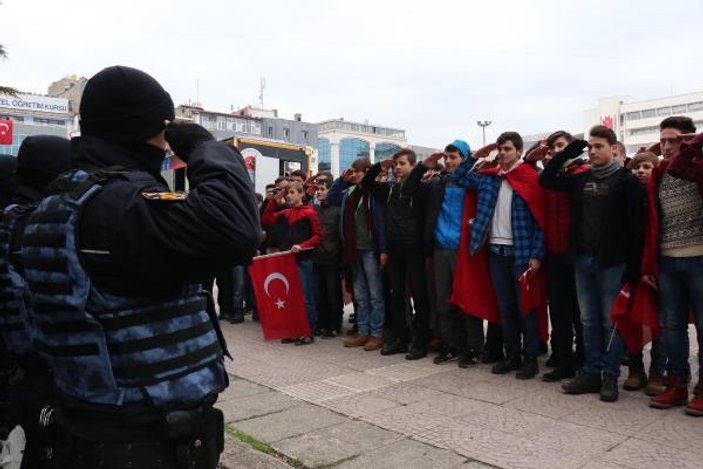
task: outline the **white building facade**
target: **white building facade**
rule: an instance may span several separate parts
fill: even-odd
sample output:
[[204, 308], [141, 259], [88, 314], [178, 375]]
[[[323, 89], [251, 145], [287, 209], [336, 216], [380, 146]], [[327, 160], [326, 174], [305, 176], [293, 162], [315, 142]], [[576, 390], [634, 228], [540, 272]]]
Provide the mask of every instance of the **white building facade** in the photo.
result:
[[337, 178], [342, 171], [350, 167], [351, 163], [357, 158], [366, 157], [373, 163], [374, 161], [388, 158], [400, 148], [407, 146], [406, 134], [404, 130], [364, 123], [352, 122], [340, 118], [319, 123], [317, 144], [318, 154], [318, 167], [320, 171], [326, 170], [331, 172]]
[[613, 128], [619, 140], [625, 144], [628, 155], [632, 155], [641, 147], [646, 147], [659, 141], [659, 123], [667, 117], [672, 116], [686, 116], [691, 118], [698, 129], [703, 131], [703, 91], [670, 96], [640, 101], [628, 96], [618, 96], [599, 99], [597, 108], [585, 111], [584, 116], [585, 131], [586, 136], [590, 127], [600, 124]]

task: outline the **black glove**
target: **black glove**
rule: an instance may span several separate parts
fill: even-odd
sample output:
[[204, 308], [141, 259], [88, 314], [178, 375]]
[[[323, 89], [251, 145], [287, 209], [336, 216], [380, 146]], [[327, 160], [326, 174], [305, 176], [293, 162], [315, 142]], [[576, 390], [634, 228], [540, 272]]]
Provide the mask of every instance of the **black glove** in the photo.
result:
[[200, 125], [189, 123], [184, 124], [176, 123], [171, 123], [166, 129], [165, 134], [165, 138], [174, 153], [181, 159], [186, 162], [198, 144], [205, 141], [215, 140], [213, 135]]
[[588, 142], [583, 140], [575, 139], [566, 146], [557, 156], [560, 159], [565, 161], [566, 160], [579, 157], [588, 146]]

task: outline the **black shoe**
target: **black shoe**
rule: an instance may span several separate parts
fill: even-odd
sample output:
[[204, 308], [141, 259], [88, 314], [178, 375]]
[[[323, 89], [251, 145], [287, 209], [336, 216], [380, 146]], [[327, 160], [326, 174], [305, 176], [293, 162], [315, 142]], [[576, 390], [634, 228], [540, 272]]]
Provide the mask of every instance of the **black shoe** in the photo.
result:
[[458, 368], [467, 368], [470, 366], [478, 364], [480, 360], [480, 354], [474, 350], [470, 350], [459, 354], [458, 360]]
[[244, 318], [230, 318], [229, 321], [230, 324], [239, 324], [244, 322]]
[[506, 374], [512, 371], [515, 371], [520, 369], [522, 365], [522, 362], [520, 353], [509, 353], [507, 358], [495, 364], [492, 368], [491, 372], [494, 374]]
[[555, 382], [560, 381], [567, 378], [573, 378], [575, 373], [573, 369], [569, 368], [564, 368], [558, 367], [549, 372], [543, 374], [542, 380], [546, 382]]
[[491, 351], [485, 350], [481, 356], [481, 363], [487, 364], [491, 364], [499, 362], [505, 358], [504, 354], [502, 350], [496, 351]]
[[381, 355], [387, 356], [402, 353], [407, 353], [408, 349], [407, 344], [400, 341], [392, 341], [385, 343], [381, 350]]
[[435, 364], [439, 365], [447, 362], [457, 358], [457, 356], [454, 352], [447, 350], [442, 350], [438, 355], [434, 357], [433, 362]]
[[600, 390], [600, 400], [607, 402], [614, 402], [618, 400], [619, 394], [618, 383], [618, 379], [615, 375], [605, 372], [604, 371], [602, 379], [602, 384]]
[[552, 353], [545, 363], [545, 366], [549, 368], [555, 368], [557, 365], [557, 359], [554, 353]]
[[323, 339], [327, 339], [336, 338], [338, 335], [336, 331], [334, 330], [322, 329], [321, 332], [320, 337]]
[[538, 373], [539, 369], [536, 356], [530, 356], [526, 355], [523, 360], [522, 365], [516, 374], [516, 379], [525, 380], [534, 378]]
[[314, 336], [309, 336], [311, 337], [300, 337], [296, 339], [295, 338], [294, 345], [299, 346], [311, 344], [314, 342]]
[[563, 391], [568, 394], [576, 394], [599, 393], [601, 389], [602, 380], [599, 374], [591, 374], [583, 372], [579, 372], [576, 377], [562, 384]]
[[417, 360], [423, 358], [428, 355], [427, 354], [427, 350], [425, 349], [417, 348], [415, 347], [411, 347], [409, 352], [405, 357], [406, 360]]

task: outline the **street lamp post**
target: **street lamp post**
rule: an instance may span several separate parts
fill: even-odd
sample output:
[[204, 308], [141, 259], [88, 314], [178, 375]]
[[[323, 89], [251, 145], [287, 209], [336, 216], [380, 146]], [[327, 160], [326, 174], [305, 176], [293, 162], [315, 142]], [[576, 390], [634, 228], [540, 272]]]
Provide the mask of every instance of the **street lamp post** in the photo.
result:
[[492, 121], [485, 120], [483, 121], [479, 120], [476, 124], [482, 128], [483, 140], [483, 146], [487, 145], [486, 144], [486, 127], [490, 125], [491, 125]]

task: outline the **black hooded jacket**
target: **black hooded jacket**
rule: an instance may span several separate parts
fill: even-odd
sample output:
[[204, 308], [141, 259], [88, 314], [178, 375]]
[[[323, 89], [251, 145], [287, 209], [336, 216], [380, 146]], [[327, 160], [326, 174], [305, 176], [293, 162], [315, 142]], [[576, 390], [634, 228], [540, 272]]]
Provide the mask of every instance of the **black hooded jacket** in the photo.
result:
[[188, 159], [187, 173], [191, 189], [184, 200], [149, 200], [142, 193], [170, 191], [159, 172], [164, 153], [160, 149], [144, 144], [121, 146], [93, 137], [81, 137], [72, 140], [75, 167], [89, 171], [117, 166], [128, 171], [140, 171], [149, 175], [147, 183], [141, 185], [124, 178], [113, 178], [86, 206], [82, 214], [79, 241], [83, 262], [95, 283], [109, 292], [127, 296], [166, 296], [179, 292], [185, 282], [199, 283], [211, 277], [217, 272], [229, 267], [249, 263], [261, 240], [260, 220], [254, 191], [241, 155], [232, 147], [216, 141], [199, 143]]

